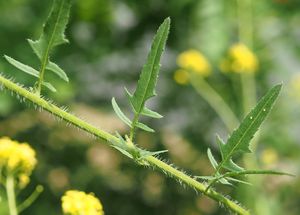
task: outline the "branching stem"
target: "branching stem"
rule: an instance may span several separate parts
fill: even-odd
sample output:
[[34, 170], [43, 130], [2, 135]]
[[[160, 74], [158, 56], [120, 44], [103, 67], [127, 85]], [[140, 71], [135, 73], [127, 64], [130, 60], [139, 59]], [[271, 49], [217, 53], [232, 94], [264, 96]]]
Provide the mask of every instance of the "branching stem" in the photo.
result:
[[[101, 130], [69, 113], [50, 103], [45, 100], [44, 99], [9, 80], [0, 75], [0, 83], [9, 90], [27, 99], [40, 107], [57, 116], [79, 128], [97, 137], [107, 141], [111, 141], [119, 143], [119, 139], [111, 134]], [[168, 175], [177, 179], [181, 181], [200, 192], [224, 205], [226, 207], [237, 214], [244, 215], [250, 215], [249, 211], [246, 210], [236, 203], [223, 196], [223, 195], [213, 190], [209, 190], [205, 193], [206, 186], [205, 185], [173, 167], [158, 159], [153, 156], [149, 156], [144, 158], [149, 164], [159, 169], [164, 172]], [[16, 215], [15, 213], [11, 215]], [[110, 145], [109, 143], [106, 144]]]

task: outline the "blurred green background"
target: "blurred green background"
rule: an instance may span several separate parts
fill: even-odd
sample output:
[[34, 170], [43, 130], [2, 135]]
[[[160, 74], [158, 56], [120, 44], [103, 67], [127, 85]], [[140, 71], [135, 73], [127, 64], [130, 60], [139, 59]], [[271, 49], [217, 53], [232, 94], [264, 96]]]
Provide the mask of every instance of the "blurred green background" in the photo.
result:
[[[71, 112], [91, 123], [110, 132], [118, 131], [123, 134], [129, 130], [112, 112], [111, 97], [116, 97], [122, 107], [129, 113], [130, 109], [125, 98], [123, 87], [134, 89], [141, 68], [146, 58], [153, 35], [164, 18], [169, 16], [172, 20], [171, 32], [163, 58], [161, 71], [157, 88], [158, 96], [151, 100], [149, 106], [163, 114], [164, 118], [160, 120], [151, 120], [147, 123], [156, 129], [156, 134], [151, 134], [140, 131], [137, 135], [137, 143], [144, 148], [151, 150], [169, 149], [169, 153], [161, 157], [167, 161], [181, 167], [193, 175], [208, 175], [213, 173], [206, 155], [207, 146], [217, 151], [215, 143], [215, 133], [225, 137], [229, 133], [220, 119], [203, 98], [189, 85], [183, 86], [176, 83], [172, 77], [176, 68], [176, 57], [182, 51], [192, 48], [199, 50], [207, 57], [213, 66], [213, 73], [207, 81], [221, 94], [237, 114], [242, 117], [242, 108], [239, 82], [236, 76], [231, 76], [221, 73], [218, 68], [219, 63], [233, 43], [238, 42], [239, 18], [237, 11], [238, 6], [236, 0], [163, 0], [76, 0], [72, 8], [71, 17], [66, 34], [71, 44], [58, 47], [52, 58], [57, 63], [67, 72], [71, 80], [68, 85], [50, 75], [46, 78], [53, 81], [58, 93], [44, 93], [59, 105], [68, 106]], [[28, 142], [37, 152], [38, 164], [31, 178], [31, 183], [19, 196], [19, 200], [23, 199], [31, 193], [37, 184], [42, 184], [46, 189], [36, 202], [22, 214], [27, 215], [45, 214], [50, 215], [61, 214], [60, 198], [67, 189], [77, 189], [93, 193], [102, 200], [106, 215], [170, 215], [225, 214], [230, 213], [216, 203], [156, 171], [140, 168], [127, 158], [77, 129], [64, 123], [47, 113], [38, 111], [31, 104], [23, 103], [6, 91], [0, 91], [0, 136], [8, 136], [22, 142]], [[275, 107], [267, 121], [263, 126], [257, 148], [252, 156], [262, 169], [277, 169], [299, 175], [300, 165], [300, 2], [296, 0], [271, 0], [267, 1], [252, 1], [253, 24], [253, 50], [259, 59], [260, 69], [255, 75], [258, 97], [262, 96], [272, 85], [283, 81], [284, 89]], [[52, 0], [0, 0], [0, 56], [6, 54], [31, 65], [39, 65], [26, 40], [28, 38], [37, 39], [42, 29], [42, 25], [51, 7]], [[255, 182], [252, 186], [242, 185], [231, 187], [218, 186], [219, 191], [237, 200], [258, 215], [300, 214], [300, 177], [253, 176], [248, 178]], [[0, 71], [10, 77], [27, 86], [32, 86], [34, 80], [9, 65], [3, 58], [0, 62]], [[0, 203], [3, 212], [4, 202]]]

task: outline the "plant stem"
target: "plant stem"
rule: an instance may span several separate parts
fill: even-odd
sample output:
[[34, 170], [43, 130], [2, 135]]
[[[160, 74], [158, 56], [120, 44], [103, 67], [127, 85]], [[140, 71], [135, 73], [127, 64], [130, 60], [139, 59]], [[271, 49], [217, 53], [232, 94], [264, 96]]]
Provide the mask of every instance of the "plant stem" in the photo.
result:
[[[248, 47], [251, 49], [253, 48], [253, 20], [252, 15], [253, 11], [252, 4], [252, 0], [237, 0], [237, 5], [238, 25], [239, 41], [243, 43]], [[244, 73], [246, 72], [242, 73], [241, 74], [242, 97], [243, 103], [244, 115], [246, 115], [256, 103], [256, 91], [254, 74], [250, 73]]]
[[130, 131], [129, 138], [132, 142], [133, 140], [136, 127], [136, 123], [138, 122], [138, 116], [140, 115], [136, 114], [135, 114], [133, 119]]
[[18, 215], [16, 203], [16, 200], [14, 186], [14, 177], [12, 175], [8, 175], [6, 181], [6, 187], [7, 197], [9, 209], [10, 215]]
[[17, 207], [19, 213], [20, 212], [21, 212], [26, 209], [36, 200], [43, 190], [43, 186], [39, 185], [38, 185], [31, 195], [23, 202]]
[[250, 212], [246, 210], [234, 202], [228, 199], [219, 193], [211, 189], [206, 192], [205, 193], [206, 187], [206, 186], [182, 172], [178, 170], [158, 159], [152, 156], [150, 156], [145, 158], [147, 161], [163, 171], [167, 172], [169, 175], [175, 178], [179, 179], [184, 182], [191, 187], [195, 188], [196, 189], [202, 193], [217, 201], [218, 202], [222, 203], [231, 210], [237, 214], [244, 215], [250, 215]]
[[224, 123], [229, 131], [231, 132], [232, 131], [239, 125], [239, 121], [236, 116], [220, 95], [206, 82], [206, 80], [201, 77], [195, 76], [197, 77], [192, 76], [191, 80], [190, 80], [192, 85], [195, 89], [209, 104], [215, 111]]
[[[69, 113], [66, 112], [55, 105], [48, 102], [42, 98], [9, 80], [0, 75], [0, 83], [5, 87], [11, 91], [27, 99], [40, 107], [70, 123], [79, 128], [97, 137], [110, 142], [114, 142], [119, 143], [120, 141], [119, 139], [111, 134], [101, 130]], [[150, 165], [158, 168], [167, 174], [185, 183], [200, 192], [217, 201], [227, 207], [232, 211], [238, 214], [243, 215], [251, 215], [247, 210], [243, 208], [238, 204], [232, 201], [225, 197], [221, 194], [215, 191], [210, 190], [206, 193], [204, 193], [206, 186], [200, 182], [197, 181], [191, 177], [184, 173], [171, 166], [160, 160], [152, 156], [149, 156], [144, 158]], [[110, 145], [109, 143], [106, 144]]]
[[241, 76], [242, 96], [243, 106], [243, 110], [244, 116], [255, 106], [256, 102], [256, 90], [255, 83], [254, 74], [243, 73], [239, 76]]

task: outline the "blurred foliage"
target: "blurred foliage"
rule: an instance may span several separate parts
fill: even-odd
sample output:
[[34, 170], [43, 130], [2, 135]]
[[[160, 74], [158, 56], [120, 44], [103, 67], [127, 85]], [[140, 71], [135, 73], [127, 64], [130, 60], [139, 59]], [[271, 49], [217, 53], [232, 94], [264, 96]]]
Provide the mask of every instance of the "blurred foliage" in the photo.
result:
[[[176, 69], [176, 55], [189, 48], [197, 49], [204, 53], [213, 66], [213, 74], [207, 79], [235, 111], [241, 115], [241, 103], [240, 86], [236, 76], [226, 76], [219, 71], [219, 63], [230, 46], [238, 40], [236, 0], [190, 0], [174, 1], [146, 0], [142, 2], [135, 0], [76, 0], [71, 11], [71, 20], [66, 33], [71, 43], [58, 48], [52, 57], [69, 75], [71, 83], [67, 85], [50, 74], [48, 78], [55, 80], [55, 86], [58, 90], [57, 94], [47, 93], [49, 97], [61, 105], [66, 105], [77, 115], [102, 128], [112, 132], [116, 130], [125, 132], [126, 127], [113, 115], [110, 100], [114, 95], [124, 110], [129, 110], [123, 91], [124, 85], [130, 90], [134, 89], [140, 70], [146, 58], [152, 36], [164, 18], [170, 16], [172, 20], [171, 32], [162, 63], [162, 69], [158, 83], [158, 96], [149, 102], [150, 107], [161, 112], [165, 117], [157, 122], [150, 119], [149, 124], [158, 131], [153, 135], [142, 132], [138, 134], [137, 141], [141, 146], [150, 150], [169, 149], [169, 155], [164, 158], [196, 175], [207, 175], [212, 172], [205, 154], [208, 146], [216, 150], [215, 133], [227, 134], [226, 128], [208, 104], [189, 86], [178, 86], [173, 79], [173, 74]], [[169, 214], [187, 215], [200, 214], [225, 214], [215, 202], [180, 186], [171, 179], [165, 177], [159, 173], [139, 168], [120, 154], [98, 143], [98, 141], [56, 119], [51, 115], [33, 110], [32, 105], [21, 103], [7, 92], [0, 92], [0, 136], [8, 136], [22, 142], [28, 142], [37, 150], [38, 162], [37, 168], [33, 174], [31, 184], [19, 198], [24, 198], [31, 193], [37, 183], [45, 186], [45, 190], [36, 202], [24, 214], [61, 214], [60, 199], [65, 190], [72, 188], [92, 192], [101, 199], [106, 213], [110, 215]], [[260, 62], [260, 70], [256, 75], [258, 95], [262, 95], [272, 85], [279, 82], [284, 82], [284, 90], [268, 121], [263, 127], [256, 155], [257, 160], [263, 168], [276, 168], [299, 175], [300, 151], [299, 133], [300, 103], [299, 92], [300, 52], [300, 33], [299, 29], [300, 17], [300, 4], [298, 0], [273, 0], [271, 1], [253, 1], [254, 50]], [[0, 0], [0, 55], [14, 56], [21, 61], [37, 67], [38, 63], [25, 39], [38, 37], [42, 30], [41, 26], [49, 11], [52, 1], [24, 0]], [[255, 198], [246, 192], [248, 188], [244, 185], [237, 188], [221, 188], [223, 193], [228, 194], [253, 210], [254, 205], [266, 214], [282, 214], [295, 215], [300, 213], [300, 179], [270, 177], [258, 178], [259, 187], [250, 187], [256, 194]], [[4, 59], [0, 61], [0, 71], [27, 85], [32, 85], [34, 80], [13, 68]], [[0, 213], [5, 209], [3, 200], [0, 204]]]

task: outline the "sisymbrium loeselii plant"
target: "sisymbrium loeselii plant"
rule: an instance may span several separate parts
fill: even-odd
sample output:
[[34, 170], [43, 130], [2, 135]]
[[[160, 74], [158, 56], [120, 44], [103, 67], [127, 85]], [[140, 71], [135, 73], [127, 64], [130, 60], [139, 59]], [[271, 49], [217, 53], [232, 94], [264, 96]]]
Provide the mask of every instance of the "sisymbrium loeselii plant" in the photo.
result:
[[[218, 136], [216, 140], [220, 150], [221, 160], [217, 161], [209, 148], [207, 152], [208, 157], [215, 171], [211, 176], [192, 176], [185, 173], [159, 159], [158, 155], [168, 151], [159, 151], [153, 152], [140, 148], [135, 140], [135, 136], [138, 129], [154, 133], [154, 129], [141, 122], [141, 115], [153, 118], [162, 118], [161, 114], [147, 108], [146, 104], [149, 99], [157, 95], [155, 89], [160, 68], [160, 60], [166, 44], [170, 27], [170, 17], [164, 20], [153, 39], [152, 45], [145, 64], [142, 70], [134, 92], [129, 92], [125, 87], [125, 93], [133, 113], [132, 119], [125, 115], [116, 102], [115, 98], [112, 98], [112, 107], [119, 118], [130, 128], [129, 133], [123, 136], [118, 133], [111, 134], [94, 126], [59, 107], [49, 100], [43, 97], [44, 87], [55, 92], [55, 83], [50, 83], [45, 80], [46, 71], [53, 72], [61, 79], [68, 81], [66, 73], [57, 65], [50, 60], [51, 51], [57, 46], [67, 42], [64, 33], [68, 21], [71, 4], [71, 0], [54, 0], [53, 6], [49, 16], [44, 25], [43, 32], [38, 40], [27, 40], [40, 62], [40, 68], [36, 69], [5, 55], [6, 60], [15, 67], [38, 79], [34, 85], [26, 87], [0, 74], [1, 88], [12, 92], [27, 101], [43, 109], [99, 139], [105, 140], [108, 145], [116, 149], [139, 165], [159, 170], [178, 181], [183, 183], [218, 202], [233, 213], [246, 215], [252, 213], [239, 204], [216, 191], [214, 184], [219, 183], [230, 185], [237, 183], [247, 183], [242, 176], [253, 174], [268, 174], [285, 175], [289, 174], [272, 170], [245, 169], [234, 162], [234, 157], [238, 154], [251, 152], [249, 148], [250, 142], [253, 137], [271, 110], [280, 92], [282, 85], [277, 85], [269, 90], [239, 125], [231, 134], [226, 143]], [[62, 206], [64, 214], [103, 214], [102, 204], [92, 195], [71, 189], [62, 198]], [[192, 49], [188, 54], [204, 62], [204, 68], [197, 68], [200, 74], [206, 75], [210, 74], [210, 65], [205, 63], [205, 59]], [[15, 209], [9, 213], [15, 215], [20, 212]], [[192, 70], [194, 66], [187, 63], [187, 67]], [[180, 77], [187, 74], [177, 73]], [[186, 62], [183, 55], [181, 62]]]

